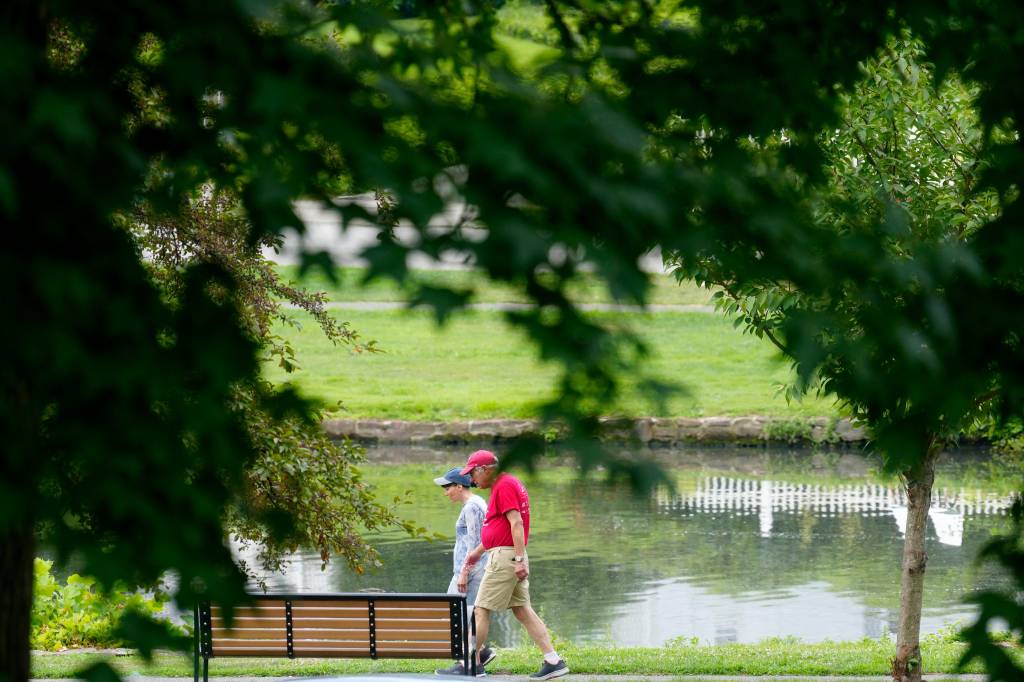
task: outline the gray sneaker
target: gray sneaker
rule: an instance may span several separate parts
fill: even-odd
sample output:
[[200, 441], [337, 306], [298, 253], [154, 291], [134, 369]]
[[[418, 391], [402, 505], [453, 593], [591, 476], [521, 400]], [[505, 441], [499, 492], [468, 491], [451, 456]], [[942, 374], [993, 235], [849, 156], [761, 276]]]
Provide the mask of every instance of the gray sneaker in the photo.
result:
[[479, 655], [480, 664], [485, 666], [492, 662], [496, 657], [496, 652], [492, 649], [485, 647], [480, 650]]
[[[466, 676], [467, 674], [464, 666], [462, 662], [456, 662], [448, 668], [438, 669], [435, 670], [435, 674], [441, 676]], [[476, 677], [484, 677], [486, 674], [483, 664], [477, 667]]]
[[547, 680], [557, 678], [567, 674], [570, 671], [564, 660], [559, 660], [555, 665], [544, 661], [540, 669], [536, 673], [529, 675], [530, 679], [539, 680]]

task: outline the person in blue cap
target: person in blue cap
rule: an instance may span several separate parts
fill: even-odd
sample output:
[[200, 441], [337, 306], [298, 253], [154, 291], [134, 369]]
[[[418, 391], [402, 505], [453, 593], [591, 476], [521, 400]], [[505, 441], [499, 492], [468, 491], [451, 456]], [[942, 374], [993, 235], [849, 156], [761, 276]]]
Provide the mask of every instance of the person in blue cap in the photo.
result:
[[[468, 553], [481, 542], [481, 532], [488, 504], [479, 496], [470, 491], [472, 484], [471, 476], [460, 473], [460, 468], [456, 467], [439, 477], [434, 479], [434, 483], [441, 486], [446, 497], [454, 504], [461, 504], [461, 510], [455, 525], [456, 536], [453, 559], [453, 576], [447, 589], [448, 594], [464, 594], [458, 587], [460, 573]], [[466, 583], [467, 587], [466, 592], [468, 611], [472, 615], [479, 588], [487, 562], [486, 558], [474, 567]], [[450, 669], [437, 670], [438, 674], [464, 675], [462, 662], [456, 662]], [[480, 653], [480, 659], [484, 666], [496, 656], [493, 650], [484, 648]]]

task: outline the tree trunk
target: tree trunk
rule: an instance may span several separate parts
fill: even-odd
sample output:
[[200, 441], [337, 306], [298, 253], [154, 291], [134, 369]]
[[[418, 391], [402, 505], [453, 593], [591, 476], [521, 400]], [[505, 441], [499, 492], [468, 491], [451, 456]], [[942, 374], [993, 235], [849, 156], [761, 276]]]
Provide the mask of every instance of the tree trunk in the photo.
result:
[[935, 460], [939, 447], [934, 441], [920, 465], [914, 469], [904, 472], [908, 508], [902, 567], [900, 605], [896, 655], [892, 663], [892, 675], [894, 682], [920, 682], [922, 677], [922, 664], [920, 648], [920, 627], [927, 555], [925, 549], [925, 542], [934, 476]]
[[22, 526], [0, 531], [0, 682], [28, 682], [30, 675], [30, 628], [34, 578], [34, 539], [31, 524], [26, 528]]

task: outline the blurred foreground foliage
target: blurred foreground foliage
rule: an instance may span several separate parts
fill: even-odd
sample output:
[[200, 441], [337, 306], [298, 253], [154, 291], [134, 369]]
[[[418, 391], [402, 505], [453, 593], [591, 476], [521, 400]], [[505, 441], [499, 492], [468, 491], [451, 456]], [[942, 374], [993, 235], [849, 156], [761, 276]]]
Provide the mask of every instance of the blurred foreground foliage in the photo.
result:
[[[258, 374], [234, 385], [227, 407], [240, 416], [256, 455], [244, 473], [242, 486], [232, 492], [225, 514], [225, 530], [240, 545], [242, 569], [265, 587], [260, 576], [287, 568], [289, 554], [301, 548], [317, 549], [324, 564], [339, 558], [357, 573], [380, 564], [377, 554], [362, 535], [395, 526], [416, 534], [416, 525], [398, 518], [393, 507], [377, 499], [357, 468], [364, 458], [363, 449], [347, 441], [333, 442], [320, 426], [321, 414], [288, 389], [277, 389]], [[210, 296], [230, 299], [263, 362], [273, 362], [290, 374], [300, 370], [295, 347], [275, 332], [275, 325], [299, 325], [293, 311], [300, 310], [310, 317], [326, 340], [353, 353], [376, 352], [375, 342], [363, 340], [357, 332], [329, 315], [323, 293], [311, 293], [285, 282], [261, 250], [278, 245], [278, 237], [269, 235], [253, 243], [247, 239], [252, 229], [235, 194], [207, 185], [183, 200], [177, 211], [161, 213], [142, 202], [119, 221], [130, 232], [163, 299], [171, 306], [179, 306], [184, 284], [182, 273], [192, 266], [211, 265], [230, 273], [234, 288], [210, 287]], [[265, 407], [276, 401], [290, 405], [285, 414], [275, 414]]]
[[[380, 241], [365, 251], [370, 276], [406, 280], [408, 256], [460, 253], [493, 279], [516, 286], [538, 306], [507, 315], [561, 371], [558, 395], [542, 412], [565, 425], [584, 471], [599, 467], [642, 488], [665, 480], [659, 468], [601, 450], [593, 437], [601, 408], [613, 400], [625, 372], [641, 376], [653, 401], [673, 388], [643, 374], [644, 343], [581, 315], [567, 294], [580, 269], [592, 269], [618, 302], [644, 303], [651, 283], [637, 261], [655, 246], [682, 259], [711, 255], [740, 291], [758, 282], [786, 282], [815, 302], [788, 315], [782, 332], [805, 383], [843, 359], [839, 394], [871, 417], [879, 446], [911, 467], [928, 456], [931, 434], [948, 432], [985, 402], [998, 421], [1020, 416], [1024, 393], [1021, 185], [1024, 155], [1015, 128], [1024, 107], [1019, 81], [1024, 7], [1009, 0], [956, 2], [675, 1], [546, 2], [557, 41], [528, 71], [496, 38], [496, 13], [491, 3], [425, 2], [415, 19], [398, 19], [392, 3], [210, 2], [14, 2], [0, 9], [0, 116], [8, 134], [0, 144], [0, 215], [11, 236], [0, 263], [17, 328], [1, 336], [4, 446], [0, 482], [0, 582], [14, 587], [0, 594], [0, 670], [11, 681], [27, 680], [34, 532], [41, 528], [64, 560], [73, 555], [101, 582], [150, 583], [170, 569], [182, 578], [176, 598], [183, 606], [205, 597], [229, 604], [242, 600], [243, 578], [222, 541], [226, 522], [262, 453], [247, 418], [257, 413], [277, 424], [312, 416], [296, 395], [251, 390], [249, 410], [237, 406], [239, 387], [253, 388], [263, 346], [238, 302], [242, 279], [221, 261], [194, 258], [180, 264], [173, 296], [155, 283], [144, 252], [117, 220], [140, 206], [167, 216], [210, 186], [239, 196], [249, 246], [301, 226], [292, 203], [302, 197], [353, 221], [380, 225]], [[857, 200], [810, 205], [806, 189], [828, 182], [822, 131], [842, 128], [843, 96], [905, 30], [919, 41], [935, 83], [962, 81], [976, 103], [982, 160], [965, 196], [999, 204], [955, 239], [906, 239], [907, 218], [899, 208], [866, 212]], [[467, 293], [420, 285], [412, 298], [444, 321], [465, 302]], [[288, 546], [302, 506], [269, 505], [256, 516]], [[851, 292], [863, 299], [852, 333], [834, 334], [848, 317]], [[509, 459], [534, 464], [539, 443], [524, 443]], [[841, 215], [850, 227], [839, 231], [819, 220], [824, 209]], [[311, 251], [304, 265], [329, 269], [329, 255]], [[338, 191], [374, 192], [364, 200], [337, 201]]]
[[[69, 575], [63, 586], [54, 576], [52, 570], [53, 562], [37, 558], [34, 563], [34, 603], [32, 615], [31, 649], [52, 651], [85, 647], [115, 647], [123, 644], [119, 630], [122, 617], [129, 612], [157, 618], [170, 598], [163, 586], [156, 586], [147, 591], [142, 591], [123, 585], [115, 585], [104, 591], [99, 589], [94, 579], [76, 574]], [[170, 631], [181, 635], [188, 634], [180, 626], [169, 626]]]

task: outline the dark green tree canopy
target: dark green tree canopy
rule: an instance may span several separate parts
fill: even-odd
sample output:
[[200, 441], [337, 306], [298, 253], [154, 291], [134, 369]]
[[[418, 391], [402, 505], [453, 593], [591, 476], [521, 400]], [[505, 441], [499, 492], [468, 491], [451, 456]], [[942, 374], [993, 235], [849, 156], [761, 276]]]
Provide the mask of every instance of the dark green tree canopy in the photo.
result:
[[[1002, 286], [987, 279], [989, 273], [969, 245], [1016, 197], [984, 183], [994, 151], [1007, 148], [1015, 133], [999, 128], [982, 130], [977, 107], [979, 89], [953, 77], [937, 84], [918, 41], [907, 38], [886, 44], [875, 58], [861, 62], [862, 79], [840, 94], [837, 123], [828, 125], [816, 138], [825, 163], [821, 182], [792, 172], [778, 160], [786, 145], [777, 134], [750, 148], [794, 195], [800, 194], [809, 221], [832, 232], [839, 247], [861, 246], [866, 252], [837, 255], [849, 261], [867, 256], [879, 260], [862, 264], [864, 277], [837, 278], [825, 286], [804, 289], [791, 278], [750, 277], [748, 269], [733, 269], [713, 248], [679, 256], [677, 274], [723, 288], [720, 301], [752, 333], [767, 337], [797, 363], [803, 374], [793, 394], [812, 387], [843, 399], [873, 427], [892, 470], [911, 469], [928, 446], [923, 441], [954, 439], [974, 419], [998, 406], [1000, 375], [1010, 369], [988, 361], [1001, 349], [1013, 356], [1015, 342], [1006, 329], [997, 347], [987, 345], [1000, 337], [996, 327], [973, 318], [969, 297], [980, 293], [976, 287]], [[959, 331], [959, 317], [969, 326]]]
[[[103, 578], [151, 578], [169, 568], [181, 573], [186, 601], [199, 588], [230, 602], [242, 584], [220, 539], [225, 504], [255, 454], [239, 414], [226, 409], [235, 386], [257, 375], [256, 350], [231, 302], [238, 284], [224, 268], [198, 263], [183, 271], [183, 291], [173, 305], [160, 296], [129, 237], [111, 218], [141, 202], [170, 211], [208, 182], [241, 195], [254, 242], [299, 224], [290, 203], [301, 196], [331, 204], [338, 190], [379, 189], [390, 197], [381, 221], [405, 220], [419, 230], [418, 251], [465, 250], [490, 277], [520, 285], [539, 306], [510, 316], [564, 372], [561, 395], [546, 412], [569, 423], [586, 467], [601, 462], [639, 482], [651, 473], [626, 461], [601, 460], [590, 439], [596, 414], [616, 389], [616, 374], [643, 354], [639, 343], [600, 328], [571, 306], [564, 289], [583, 262], [593, 264], [617, 299], [643, 302], [647, 281], [636, 260], [654, 246], [682, 255], [711, 254], [738, 282], [787, 281], [827, 302], [854, 286], [871, 303], [858, 318], [863, 334], [832, 338], [821, 333], [842, 313], [830, 305], [805, 311], [783, 330], [808, 378], [831, 353], [856, 358], [842, 388], [882, 424], [878, 439], [911, 454], [922, 449], [915, 437], [970, 409], [965, 397], [991, 392], [1004, 415], [1020, 414], [1024, 391], [1021, 352], [1021, 207], [1016, 198], [1024, 165], [1018, 137], [989, 145], [977, 192], [991, 188], [1003, 202], [999, 215], [958, 243], [914, 243], [894, 259], [884, 234], [902, 229], [899, 211], [876, 216], [877, 230], [840, 233], [818, 224], [796, 182], [821, 182], [820, 131], [839, 124], [839, 93], [860, 78], [859, 67], [905, 27], [920, 39], [940, 81], [949, 72], [978, 87], [981, 130], [1013, 129], [1024, 108], [1019, 82], [1024, 8], [1008, 0], [963, 3], [763, 1], [545, 3], [562, 49], [528, 79], [495, 43], [490, 5], [469, 17], [462, 2], [431, 4], [416, 21], [399, 23], [376, 3], [36, 2], [13, 0], [0, 9], [0, 113], [8, 133], [0, 144], [0, 214], [14, 237], [0, 258], [18, 327], [2, 337], [10, 361], [0, 372], [6, 432], [0, 489], [0, 540], [11, 585], [30, 560], [32, 527], [44, 523], [64, 550], [82, 553], [87, 571]], [[462, 225], [430, 231], [429, 220], [453, 200], [452, 187], [487, 229], [484, 240], [469, 239]], [[404, 277], [408, 250], [385, 233], [367, 254], [374, 276]], [[15, 679], [27, 676], [27, 654], [11, 658], [23, 620], [0, 630], [4, 667]], [[465, 293], [423, 289], [418, 299], [444, 316], [465, 300]], [[781, 133], [787, 138], [775, 164], [766, 164], [758, 146]], [[354, 204], [336, 208], [345, 218], [377, 218]], [[1, 607], [28, 614], [22, 590]], [[936, 299], [951, 312], [936, 318]], [[211, 284], [229, 293], [213, 298]]]
[[[305, 547], [317, 550], [325, 564], [333, 559], [345, 561], [351, 569], [360, 572], [379, 563], [378, 555], [362, 534], [396, 526], [415, 533], [416, 526], [397, 517], [392, 507], [375, 499], [372, 488], [364, 482], [357, 467], [363, 460], [363, 449], [347, 441], [333, 442], [321, 428], [321, 415], [286, 390], [278, 390], [259, 375], [235, 383], [227, 406], [241, 416], [255, 454], [238, 487], [232, 489], [225, 515], [225, 531], [242, 544], [257, 546], [261, 565], [242, 567], [255, 578], [256, 570], [275, 571], [287, 567], [289, 553]], [[242, 330], [259, 349], [258, 360], [277, 364], [289, 372], [298, 371], [301, 360], [292, 345], [276, 333], [275, 325], [297, 325], [291, 308], [308, 312], [328, 341], [353, 353], [374, 352], [376, 343], [362, 339], [356, 331], [332, 317], [326, 307], [326, 294], [308, 292], [285, 281], [262, 251], [280, 245], [275, 234], [250, 243], [251, 227], [234, 192], [206, 186], [171, 213], [160, 213], [143, 203], [115, 221], [130, 232], [163, 299], [172, 307], [178, 307], [185, 283], [182, 273], [198, 265], [215, 266], [230, 274], [233, 289], [230, 293], [241, 318]], [[266, 406], [290, 400], [295, 408], [289, 415], [277, 414]], [[216, 300], [229, 294], [223, 287], [213, 286], [207, 292]]]

